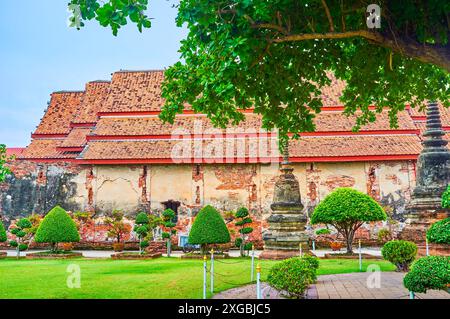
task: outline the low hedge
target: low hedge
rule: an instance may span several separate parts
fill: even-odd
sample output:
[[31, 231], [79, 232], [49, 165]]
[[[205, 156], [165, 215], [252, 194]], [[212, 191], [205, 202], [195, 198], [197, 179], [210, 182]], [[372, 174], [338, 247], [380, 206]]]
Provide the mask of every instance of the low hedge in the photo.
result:
[[442, 244], [450, 244], [450, 217], [447, 218], [442, 220], [434, 223], [431, 226], [428, 230], [426, 235], [429, 242], [433, 243]]
[[381, 251], [384, 259], [389, 261], [395, 265], [396, 265], [398, 271], [409, 271], [409, 265], [413, 262], [416, 257], [418, 249], [416, 244], [412, 242], [401, 240], [393, 240], [388, 242], [383, 246]]
[[317, 277], [316, 273], [319, 265], [319, 261], [316, 257], [306, 256], [302, 258], [296, 257], [288, 259], [274, 265], [270, 270], [267, 279], [268, 283], [274, 288], [287, 293], [289, 298], [304, 298], [306, 290], [308, 289], [309, 285], [314, 283], [316, 281]]
[[417, 293], [426, 293], [427, 289], [445, 290], [447, 289], [447, 285], [450, 284], [450, 256], [428, 256], [419, 259], [412, 264], [411, 270], [404, 278], [403, 282], [405, 287], [410, 291]]

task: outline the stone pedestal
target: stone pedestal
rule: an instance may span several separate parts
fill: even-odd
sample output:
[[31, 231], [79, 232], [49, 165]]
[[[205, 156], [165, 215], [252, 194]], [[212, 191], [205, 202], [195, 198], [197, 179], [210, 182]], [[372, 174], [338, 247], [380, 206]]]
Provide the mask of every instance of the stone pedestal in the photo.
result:
[[428, 106], [427, 113], [426, 131], [423, 135], [425, 140], [422, 143], [424, 147], [418, 159], [417, 168], [416, 186], [413, 191], [410, 203], [407, 205], [405, 214], [406, 220], [406, 226], [400, 235], [401, 239], [410, 240], [419, 243], [424, 242], [426, 232], [430, 225], [436, 221], [445, 218], [449, 215], [449, 210], [441, 208], [441, 199], [442, 195], [450, 181], [450, 152], [447, 146], [448, 142], [442, 138], [446, 134], [442, 129], [438, 105], [432, 101]]
[[271, 205], [272, 213], [268, 219], [269, 227], [268, 231], [263, 234], [264, 246], [264, 251], [260, 256], [261, 259], [284, 259], [299, 255], [300, 245], [301, 243], [303, 253], [307, 253], [309, 248], [308, 244], [309, 238], [308, 234], [305, 230], [307, 219], [303, 211], [303, 206], [300, 195], [299, 184], [293, 173], [293, 169], [286, 160], [282, 165], [281, 174], [275, 184], [274, 195], [274, 199]]

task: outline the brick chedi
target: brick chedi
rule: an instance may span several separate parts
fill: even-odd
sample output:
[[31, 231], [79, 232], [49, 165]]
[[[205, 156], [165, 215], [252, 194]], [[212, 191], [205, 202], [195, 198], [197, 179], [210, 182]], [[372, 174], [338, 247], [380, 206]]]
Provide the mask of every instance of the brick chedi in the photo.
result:
[[286, 144], [284, 152], [284, 160], [281, 165], [280, 171], [281, 173], [275, 184], [274, 191], [274, 198], [271, 207], [272, 213], [268, 219], [269, 229], [263, 234], [264, 246], [264, 251], [260, 256], [261, 259], [285, 259], [299, 254], [300, 244], [306, 251], [309, 244], [309, 237], [305, 229], [307, 218], [303, 211], [304, 207], [301, 201], [301, 197], [299, 183], [293, 173], [293, 169], [289, 162], [289, 152]]
[[411, 200], [407, 207], [407, 226], [402, 234], [403, 238], [421, 242], [425, 241], [425, 234], [430, 224], [439, 219], [444, 218], [449, 215], [449, 211], [441, 207], [441, 197], [450, 182], [450, 152], [447, 147], [448, 141], [444, 139], [445, 133], [442, 126], [438, 103], [430, 102], [427, 109], [426, 129], [424, 133], [423, 149], [418, 157], [416, 185], [413, 191]]

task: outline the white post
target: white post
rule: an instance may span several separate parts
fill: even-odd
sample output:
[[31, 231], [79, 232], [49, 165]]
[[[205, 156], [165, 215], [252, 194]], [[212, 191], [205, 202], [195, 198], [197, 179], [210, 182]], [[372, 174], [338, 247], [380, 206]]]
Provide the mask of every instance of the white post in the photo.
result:
[[359, 270], [362, 271], [362, 261], [361, 246], [361, 240], [359, 240]]
[[255, 281], [254, 280], [254, 260], [255, 254], [254, 249], [254, 245], [252, 245], [252, 251], [251, 266], [251, 282]]
[[261, 267], [259, 263], [256, 268], [257, 276], [256, 275], [257, 281], [256, 287], [257, 291], [257, 299], [262, 299], [261, 294], [260, 277]]
[[207, 283], [206, 284], [207, 278], [207, 258], [205, 254], [204, 257], [204, 262], [203, 269], [204, 267], [203, 282], [203, 299], [206, 299], [206, 295]]
[[312, 251], [315, 252], [315, 241], [313, 238], [312, 243]]
[[412, 291], [409, 292], [410, 298], [411, 299], [415, 299], [415, 293]]
[[210, 276], [211, 285], [210, 290], [212, 294], [214, 290], [214, 249], [211, 249], [210, 254], [211, 252], [211, 272]]
[[299, 252], [301, 258], [303, 254], [302, 253], [302, 243], [300, 243], [299, 246]]
[[426, 256], [429, 256], [429, 247], [428, 240], [426, 237]]

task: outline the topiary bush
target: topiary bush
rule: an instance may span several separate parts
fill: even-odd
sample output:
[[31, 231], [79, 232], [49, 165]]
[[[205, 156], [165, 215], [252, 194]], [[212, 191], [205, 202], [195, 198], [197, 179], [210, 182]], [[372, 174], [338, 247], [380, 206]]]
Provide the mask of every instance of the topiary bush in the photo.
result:
[[250, 246], [246, 245], [249, 244], [246, 240], [249, 234], [253, 232], [253, 228], [248, 226], [254, 221], [249, 217], [249, 212], [247, 208], [246, 207], [242, 207], [237, 210], [237, 211], [234, 217], [235, 217], [236, 221], [235, 224], [239, 229], [240, 237], [240, 241], [235, 241], [235, 245], [240, 248], [240, 253], [241, 257], [244, 257], [245, 255], [246, 246], [251, 248], [251, 243]]
[[428, 241], [433, 243], [444, 244], [450, 244], [450, 217], [448, 217], [431, 225], [426, 234]]
[[388, 242], [383, 246], [381, 251], [384, 259], [389, 261], [395, 265], [396, 265], [398, 271], [402, 271], [405, 272], [409, 270], [409, 265], [413, 262], [416, 257], [417, 253], [417, 245], [413, 242], [401, 240], [393, 240]]
[[202, 253], [205, 253], [207, 244], [215, 244], [226, 243], [230, 242], [230, 235], [225, 223], [222, 217], [219, 213], [214, 207], [208, 205], [202, 208], [195, 219], [189, 234], [188, 242], [191, 244], [201, 244]]
[[52, 248], [52, 252], [58, 252], [58, 243], [67, 242], [78, 242], [80, 239], [76, 224], [70, 217], [64, 209], [57, 205], [52, 209], [48, 213], [44, 218], [41, 223], [37, 231], [36, 230], [35, 241], [38, 243], [47, 243], [51, 244]]
[[317, 277], [316, 272], [319, 265], [318, 258], [310, 256], [306, 256], [302, 258], [296, 257], [285, 260], [274, 265], [270, 270], [267, 279], [268, 283], [274, 288], [287, 293], [288, 297], [293, 298], [304, 298], [307, 288], [316, 281]]
[[311, 224], [320, 224], [320, 223], [332, 225], [345, 239], [347, 248], [347, 253], [352, 254], [352, 245], [355, 233], [365, 222], [379, 221], [387, 218], [386, 214], [381, 206], [371, 197], [352, 188], [337, 188], [317, 205], [311, 217]]
[[446, 191], [443, 193], [442, 198], [442, 207], [445, 208], [450, 208], [450, 185], [448, 185]]
[[165, 240], [166, 238], [167, 256], [170, 257], [171, 255], [171, 246], [172, 236], [176, 234], [176, 223], [173, 222], [175, 218], [176, 214], [175, 213], [172, 209], [168, 208], [168, 209], [164, 210], [162, 214], [162, 224], [165, 228], [167, 231], [162, 232], [162, 236]]
[[404, 286], [410, 291], [418, 293], [426, 293], [427, 289], [445, 290], [447, 289], [447, 285], [450, 284], [450, 256], [428, 256], [419, 259], [412, 264], [410, 272], [404, 277], [403, 282]]
[[141, 212], [136, 215], [134, 228], [134, 232], [138, 235], [139, 241], [139, 253], [142, 254], [144, 253], [144, 249], [146, 248], [145, 244], [141, 244], [146, 236], [147, 236], [150, 229], [149, 224], [149, 220], [148, 216], [145, 212]]
[[1, 220], [0, 221], [0, 242], [4, 242], [8, 240], [7, 239], [6, 231], [3, 224]]
[[16, 240], [15, 241], [11, 241], [10, 244], [12, 247], [16, 248], [16, 255], [18, 259], [20, 256], [20, 251], [24, 251], [28, 248], [27, 241], [25, 237], [28, 233], [26, 231], [32, 227], [32, 223], [26, 218], [22, 218], [17, 222], [11, 230], [11, 234], [15, 236]]

